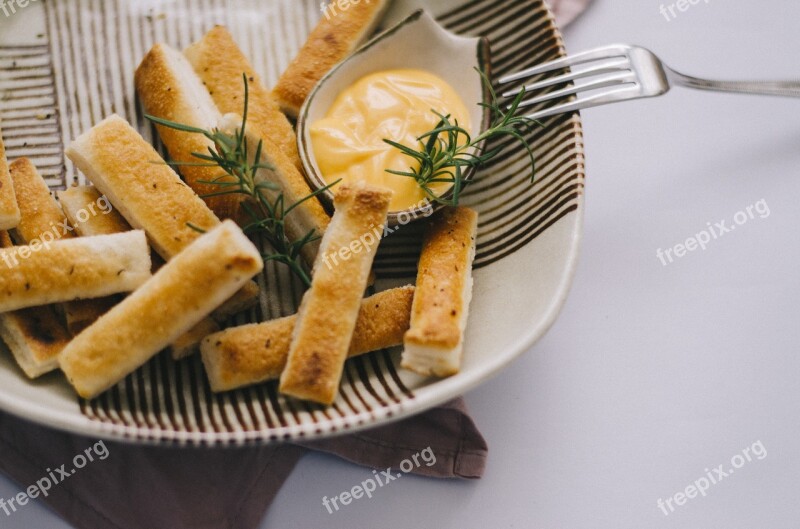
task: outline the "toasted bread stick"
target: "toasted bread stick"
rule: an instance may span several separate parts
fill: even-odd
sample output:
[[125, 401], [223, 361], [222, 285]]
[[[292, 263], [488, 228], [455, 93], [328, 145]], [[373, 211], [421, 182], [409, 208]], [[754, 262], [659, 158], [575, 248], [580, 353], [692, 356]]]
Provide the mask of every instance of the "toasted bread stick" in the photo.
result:
[[282, 110], [290, 116], [296, 118], [302, 105], [318, 81], [335, 65], [347, 57], [372, 34], [390, 0], [374, 0], [369, 2], [353, 3], [345, 10], [338, 9], [335, 2], [330, 4], [324, 12], [321, 20], [311, 33], [306, 42], [279, 80], [273, 92]]
[[55, 240], [74, 237], [73, 228], [68, 222], [63, 212], [52, 195], [46, 183], [30, 160], [26, 158], [21, 158], [14, 161], [10, 166], [10, 172], [21, 215], [20, 221], [15, 229], [11, 230], [12, 237], [17, 244], [29, 244], [33, 241], [45, 239]]
[[4, 269], [0, 276], [0, 313], [28, 307], [79, 299], [94, 298], [136, 289], [150, 277], [151, 260], [144, 232], [136, 230], [120, 234], [58, 240], [0, 249], [0, 269]]
[[70, 224], [80, 236], [87, 236], [117, 233], [131, 230], [131, 227], [118, 211], [112, 207], [110, 201], [93, 186], [75, 186], [56, 192], [60, 205]]
[[[137, 69], [135, 75], [136, 90], [147, 114], [160, 118], [210, 131], [216, 127], [221, 115], [207, 91], [187, 60], [181, 52], [163, 44], [157, 44], [147, 54]], [[173, 161], [188, 163], [200, 162], [192, 153], [207, 153], [214, 143], [200, 134], [184, 132], [158, 125], [157, 130]], [[221, 172], [218, 167], [181, 166], [180, 170], [189, 185], [198, 195], [203, 196], [220, 191], [217, 185], [205, 183], [219, 179]], [[240, 213], [239, 205], [244, 195], [233, 194], [206, 198], [206, 202], [219, 218], [236, 218]]]
[[[116, 208], [131, 225], [146, 231], [153, 247], [167, 261], [201, 235], [193, 226], [206, 230], [218, 224], [219, 220], [203, 201], [196, 195], [160, 157], [156, 151], [123, 119], [115, 115], [108, 118], [74, 141], [67, 149], [67, 155]], [[257, 301], [258, 287], [253, 283], [249, 283], [221, 308], [223, 317], [245, 309]]]
[[[313, 193], [304, 177], [292, 164], [289, 159], [256, 128], [252, 128], [248, 125], [244, 135], [248, 150], [251, 155], [251, 163], [255, 162], [255, 154], [261, 141], [261, 163], [269, 165], [273, 168], [261, 168], [256, 171], [257, 182], [268, 182], [278, 185], [279, 191], [264, 188], [263, 192], [273, 201], [278, 193], [282, 193], [287, 207], [301, 201]], [[285, 226], [287, 235], [291, 241], [301, 239], [313, 230], [317, 236], [322, 237], [331, 220], [316, 197], [304, 201], [285, 217]], [[225, 114], [218, 129], [234, 135], [241, 126], [241, 117], [234, 114]], [[313, 265], [319, 248], [319, 240], [303, 246], [302, 252], [305, 260], [309, 265]]]
[[[92, 235], [118, 233], [130, 230], [130, 226], [118, 212], [111, 207], [104, 195], [100, 195], [95, 186], [76, 186], [57, 193], [62, 208], [73, 226], [80, 235]], [[177, 359], [187, 356], [195, 350], [203, 337], [219, 330], [219, 326], [212, 318], [207, 318], [200, 323], [170, 346], [173, 352], [173, 357]], [[100, 317], [90, 312], [84, 314], [77, 311], [72, 315], [73, 325], [77, 328], [80, 324], [81, 330]], [[94, 300], [98, 302], [108, 300], [103, 314], [120, 300], [116, 297]], [[250, 293], [249, 285], [257, 289], [257, 285], [251, 282], [243, 287], [248, 298], [254, 298], [258, 293]], [[95, 215], [85, 219], [84, 212], [99, 209], [103, 215]], [[236, 312], [245, 309], [235, 306], [230, 307]], [[71, 324], [70, 331], [76, 334]], [[71, 315], [67, 312], [68, 320]]]
[[[292, 334], [297, 317], [293, 315], [275, 320], [235, 327], [207, 336], [201, 344], [201, 353], [212, 390], [216, 392], [226, 391], [278, 378], [286, 365]], [[410, 313], [414, 290], [414, 286], [406, 286], [381, 292], [363, 300], [360, 309], [347, 356], [351, 357], [401, 344], [404, 333], [409, 329]]]
[[132, 227], [145, 230], [152, 246], [161, 257], [168, 261], [201, 235], [193, 226], [205, 231], [219, 224], [218, 218], [163, 160], [156, 151], [127, 121], [115, 114], [99, 123], [72, 142], [66, 150], [66, 154], [96, 187], [100, 193], [106, 196]]
[[72, 336], [61, 322], [59, 317], [52, 306], [34, 307], [6, 313], [0, 314], [0, 336], [9, 349], [25, 375], [32, 379], [39, 377], [58, 368], [57, 356], [69, 342]]
[[[176, 255], [202, 234], [196, 229], [207, 230], [219, 224], [219, 220], [209, 208], [178, 176], [161, 158], [152, 146], [121, 117], [114, 115], [101, 122], [72, 142], [66, 151], [67, 155], [134, 228], [145, 230], [154, 249], [167, 261]], [[259, 287], [248, 284], [220, 308], [226, 315], [255, 303]]]
[[[62, 209], [51, 194], [49, 188], [32, 163], [26, 157], [14, 161], [11, 165], [11, 175], [21, 214], [20, 223], [11, 233], [19, 245], [31, 244], [35, 241], [66, 239], [76, 236], [74, 224], [69, 223]], [[55, 307], [63, 312], [69, 332], [74, 335], [110, 308], [115, 299], [99, 298], [71, 301]], [[86, 211], [87, 218], [99, 214], [96, 210], [93, 215]]]
[[416, 289], [411, 318], [411, 327], [405, 336], [401, 366], [423, 375], [444, 377], [457, 373], [460, 369], [463, 347], [463, 337], [467, 320], [472, 291], [472, 263], [474, 258], [477, 227], [477, 212], [466, 207], [445, 208], [434, 215], [424, 238], [422, 251], [419, 262]]
[[249, 94], [247, 123], [251, 128], [256, 129], [259, 136], [272, 142], [299, 171], [303, 170], [298, 151], [296, 135], [291, 124], [261, 80], [244, 54], [237, 45], [229, 31], [223, 26], [215, 26], [201, 39], [184, 50], [184, 54], [208, 90], [214, 102], [222, 114], [231, 113], [241, 115], [243, 111], [243, 73], [248, 79]]
[[[330, 405], [335, 398], [373, 261], [386, 220], [392, 192], [388, 189], [378, 188], [360, 182], [340, 185], [334, 199], [335, 213], [322, 241], [319, 255], [315, 263], [311, 287], [305, 293], [298, 312], [286, 367], [280, 378], [280, 391], [288, 395]], [[328, 256], [339, 255], [340, 259], [332, 266]]]
[[[0, 313], [0, 337], [7, 346], [22, 370], [29, 378], [33, 379], [58, 368], [57, 356], [70, 340], [71, 336], [63, 324], [52, 306], [42, 306], [29, 308], [11, 312]], [[6, 231], [1, 231], [0, 236], [0, 248], [9, 248], [13, 246], [10, 236]]]
[[8, 164], [2, 137], [2, 131], [0, 131], [0, 230], [8, 230], [16, 227], [20, 220], [20, 212], [16, 200], [12, 181], [10, 177]]
[[147, 282], [76, 337], [59, 355], [60, 366], [81, 397], [92, 398], [108, 389], [201, 321], [262, 269], [263, 263], [257, 249], [232, 221], [226, 221], [199, 238], [182, 252], [168, 262]]

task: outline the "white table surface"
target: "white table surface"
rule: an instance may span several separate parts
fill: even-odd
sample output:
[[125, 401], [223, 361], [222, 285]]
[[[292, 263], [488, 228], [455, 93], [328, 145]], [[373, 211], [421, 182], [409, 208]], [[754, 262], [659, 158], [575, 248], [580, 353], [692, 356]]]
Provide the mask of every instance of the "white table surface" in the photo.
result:
[[[302, 460], [263, 521], [263, 527], [280, 529], [396, 527], [451, 528], [623, 529], [660, 528], [797, 528], [800, 504], [796, 499], [800, 469], [800, 368], [798, 311], [800, 246], [800, 118], [800, 100], [708, 94], [678, 88], [663, 98], [589, 110], [584, 113], [588, 178], [584, 246], [572, 293], [559, 319], [545, 338], [507, 370], [466, 397], [491, 449], [486, 476], [478, 481], [462, 482], [406, 477], [330, 515], [322, 505], [322, 497], [335, 495], [371, 476], [370, 471], [327, 456], [311, 455]], [[570, 52], [612, 42], [629, 42], [648, 46], [674, 67], [702, 76], [792, 78], [800, 51], [800, 3], [783, 0], [703, 0], [668, 22], [658, 9], [674, 0], [596, 0], [596, 5], [564, 33]], [[771, 210], [709, 244], [663, 267], [655, 250], [669, 248], [724, 218], [729, 226], [736, 212], [763, 199]], [[708, 490], [666, 515], [656, 505], [705, 475], [759, 441], [768, 455], [752, 460]], [[10, 529], [69, 527], [38, 502], [0, 523]], [[19, 489], [0, 477], [0, 497], [10, 498]]]

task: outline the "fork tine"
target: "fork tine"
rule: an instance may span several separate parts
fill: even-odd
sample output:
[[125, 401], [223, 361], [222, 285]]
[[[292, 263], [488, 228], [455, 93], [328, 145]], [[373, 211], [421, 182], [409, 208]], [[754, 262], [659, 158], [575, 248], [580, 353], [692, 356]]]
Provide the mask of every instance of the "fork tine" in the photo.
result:
[[619, 88], [566, 103], [541, 110], [528, 115], [527, 117], [531, 119], [539, 119], [562, 113], [565, 113], [603, 105], [620, 101], [634, 99], [642, 97], [641, 92], [634, 86], [624, 86]]
[[617, 44], [593, 49], [573, 55], [564, 57], [538, 65], [533, 67], [504, 77], [499, 80], [499, 84], [504, 84], [535, 75], [598, 59], [608, 59], [626, 55], [629, 46]]
[[[626, 72], [630, 63], [627, 58], [622, 59], [615, 59], [599, 63], [589, 68], [577, 71], [570, 72], [556, 76], [534, 83], [524, 86], [525, 92], [535, 91], [546, 87], [555, 85], [593, 75], [619, 70], [624, 68]], [[523, 87], [520, 87], [503, 93], [501, 97], [512, 97], [520, 93]]]
[[636, 77], [634, 73], [630, 71], [624, 71], [605, 75], [585, 84], [569, 86], [565, 88], [553, 91], [546, 94], [522, 101], [517, 108], [523, 108], [535, 105], [543, 102], [577, 94], [581, 92], [627, 83], [631, 83], [636, 82]]

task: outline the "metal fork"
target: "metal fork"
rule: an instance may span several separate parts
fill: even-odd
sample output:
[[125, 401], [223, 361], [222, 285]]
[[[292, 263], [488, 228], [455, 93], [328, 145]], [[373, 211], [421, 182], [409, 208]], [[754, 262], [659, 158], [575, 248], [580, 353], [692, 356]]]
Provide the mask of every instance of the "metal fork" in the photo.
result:
[[538, 96], [523, 100], [518, 108], [526, 108], [589, 91], [594, 93], [534, 112], [527, 117], [535, 119], [621, 101], [658, 96], [668, 92], [672, 84], [704, 90], [765, 95], [800, 97], [800, 81], [717, 81], [701, 79], [682, 74], [671, 69], [649, 50], [641, 47], [623, 44], [617, 44], [597, 48], [551, 61], [499, 79], [500, 87], [556, 70], [577, 66], [582, 68], [559, 75], [521, 86], [503, 93], [504, 99], [517, 96], [524, 86], [526, 93], [535, 92], [548, 87], [580, 80], [580, 84], [575, 84]]

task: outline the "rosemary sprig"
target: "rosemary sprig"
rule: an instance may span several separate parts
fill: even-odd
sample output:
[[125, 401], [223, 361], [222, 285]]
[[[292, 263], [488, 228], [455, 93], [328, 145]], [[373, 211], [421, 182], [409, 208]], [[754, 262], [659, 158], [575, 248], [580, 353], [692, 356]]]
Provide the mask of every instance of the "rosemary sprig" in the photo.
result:
[[[241, 125], [232, 135], [218, 130], [207, 130], [148, 115], [145, 117], [154, 123], [176, 130], [203, 135], [214, 144], [208, 148], [208, 153], [192, 153], [199, 162], [167, 162], [173, 166], [219, 167], [223, 173], [212, 180], [199, 182], [217, 186], [219, 190], [203, 195], [203, 198], [236, 194], [247, 195], [251, 200], [242, 202], [241, 206], [248, 218], [248, 223], [242, 228], [245, 233], [262, 235], [269, 243], [274, 251], [262, 254], [264, 261], [276, 261], [285, 264], [308, 287], [311, 283], [309, 275], [303, 264], [301, 253], [303, 247], [319, 239], [320, 235], [313, 230], [297, 240], [291, 241], [286, 233], [285, 218], [302, 203], [313, 198], [327, 190], [330, 186], [319, 189], [287, 207], [280, 186], [271, 182], [257, 181], [256, 172], [260, 169], [274, 169], [270, 164], [262, 162], [263, 141], [259, 141], [251, 164], [245, 134], [248, 112], [249, 90], [247, 77], [243, 73], [244, 85], [244, 105]], [[192, 229], [203, 230], [189, 224]]]
[[[408, 171], [385, 170], [392, 174], [414, 178], [425, 193], [429, 201], [452, 206], [458, 205], [460, 194], [465, 184], [464, 177], [466, 171], [480, 168], [502, 152], [504, 146], [498, 146], [475, 156], [471, 151], [485, 140], [496, 140], [502, 137], [510, 137], [520, 142], [525, 148], [531, 161], [531, 182], [533, 182], [535, 171], [535, 157], [526, 136], [535, 126], [543, 126], [540, 122], [527, 117], [514, 115], [525, 95], [524, 87], [515, 98], [507, 111], [504, 111], [490, 80], [483, 72], [476, 68], [481, 78], [491, 95], [491, 103], [480, 102], [479, 105], [489, 109], [494, 118], [490, 127], [475, 138], [455, 120], [451, 121], [451, 116], [432, 110], [440, 119], [434, 129], [417, 138], [420, 146], [418, 150], [388, 139], [382, 140], [418, 162], [419, 168], [410, 167]], [[434, 190], [434, 184], [447, 183], [451, 184], [452, 192], [449, 199], [442, 196]]]

